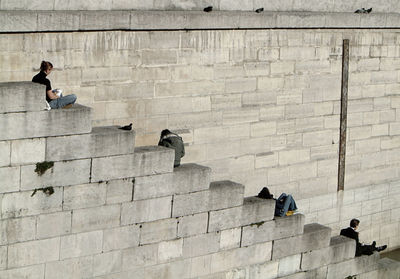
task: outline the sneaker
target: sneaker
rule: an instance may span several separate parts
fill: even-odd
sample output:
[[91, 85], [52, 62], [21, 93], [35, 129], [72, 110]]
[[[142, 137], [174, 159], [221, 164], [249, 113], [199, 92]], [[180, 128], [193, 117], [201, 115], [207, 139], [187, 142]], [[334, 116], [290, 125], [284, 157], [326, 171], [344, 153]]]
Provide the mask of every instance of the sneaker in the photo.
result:
[[291, 210], [287, 211], [286, 216], [290, 216], [294, 214], [294, 211], [289, 211]]
[[380, 252], [386, 249], [387, 247], [387, 245], [383, 245], [383, 246], [376, 247], [376, 251]]

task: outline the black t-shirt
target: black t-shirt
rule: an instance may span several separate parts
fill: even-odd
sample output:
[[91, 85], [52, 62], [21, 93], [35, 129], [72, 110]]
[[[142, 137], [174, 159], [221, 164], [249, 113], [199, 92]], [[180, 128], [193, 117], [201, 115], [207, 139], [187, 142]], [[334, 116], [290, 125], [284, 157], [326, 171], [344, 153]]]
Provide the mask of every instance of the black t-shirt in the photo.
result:
[[47, 79], [47, 75], [42, 71], [40, 72], [32, 78], [32, 82], [33, 82], [45, 85], [46, 87], [46, 98], [47, 102], [50, 102], [51, 100], [47, 95], [47, 91], [50, 90], [52, 90], [50, 81], [51, 80]]

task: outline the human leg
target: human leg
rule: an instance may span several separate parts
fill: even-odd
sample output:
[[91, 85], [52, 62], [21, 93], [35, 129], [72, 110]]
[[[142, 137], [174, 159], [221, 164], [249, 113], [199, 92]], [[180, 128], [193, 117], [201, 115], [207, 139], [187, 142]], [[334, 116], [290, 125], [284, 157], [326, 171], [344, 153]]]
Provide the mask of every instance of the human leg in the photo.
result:
[[66, 106], [70, 104], [74, 104], [77, 98], [75, 94], [73, 94], [65, 96], [52, 100], [49, 104], [52, 109], [58, 109]]

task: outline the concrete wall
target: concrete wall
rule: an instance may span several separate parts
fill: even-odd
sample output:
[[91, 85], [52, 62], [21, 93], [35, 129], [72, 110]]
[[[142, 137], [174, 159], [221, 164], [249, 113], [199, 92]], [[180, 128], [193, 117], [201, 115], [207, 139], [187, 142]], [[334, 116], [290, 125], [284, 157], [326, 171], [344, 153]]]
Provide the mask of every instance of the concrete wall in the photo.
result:
[[[137, 145], [156, 145], [160, 130], [167, 127], [181, 133], [187, 145], [183, 163], [196, 162], [213, 168], [212, 180], [230, 179], [245, 184], [245, 196], [255, 195], [266, 184], [276, 194], [287, 191], [294, 195], [306, 217], [306, 222], [319, 222], [330, 226], [335, 233], [353, 217], [361, 218], [362, 240], [367, 241], [375, 239], [394, 248], [399, 246], [399, 161], [400, 142], [399, 109], [399, 71], [400, 67], [399, 32], [395, 30], [253, 30], [134, 32], [126, 31], [22, 34], [3, 34], [0, 43], [0, 82], [30, 80], [37, 71], [41, 59], [53, 61], [55, 68], [50, 77], [53, 86], [78, 95], [79, 102], [93, 107], [93, 122], [94, 126], [134, 123]], [[344, 193], [336, 193], [338, 144], [341, 56], [342, 38], [350, 38], [350, 77], [346, 181]]]
[[396, 0], [374, 0], [370, 1], [364, 0], [353, 1], [339, 0], [328, 0], [324, 1], [312, 0], [305, 1], [301, 0], [204, 0], [199, 1], [193, 0], [150, 0], [146, 1], [132, 0], [107, 0], [97, 1], [93, 0], [87, 1], [69, 0], [65, 1], [55, 0], [50, 0], [45, 2], [42, 0], [0, 0], [0, 10], [132, 10], [201, 10], [205, 7], [212, 5], [215, 10], [234, 10], [251, 11], [263, 7], [268, 11], [321, 11], [352, 12], [362, 7], [367, 8], [373, 7], [373, 11], [382, 12], [400, 12], [400, 3]]

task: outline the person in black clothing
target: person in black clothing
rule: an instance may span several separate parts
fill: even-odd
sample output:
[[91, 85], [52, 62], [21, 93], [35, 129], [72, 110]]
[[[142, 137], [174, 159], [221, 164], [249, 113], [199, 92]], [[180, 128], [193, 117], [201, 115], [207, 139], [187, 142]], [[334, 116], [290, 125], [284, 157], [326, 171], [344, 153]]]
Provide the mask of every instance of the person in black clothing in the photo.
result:
[[378, 251], [379, 252], [385, 250], [387, 247], [387, 245], [379, 246], [381, 247], [376, 247], [376, 243], [375, 241], [370, 245], [364, 245], [359, 242], [358, 232], [356, 231], [359, 225], [360, 221], [357, 219], [352, 219], [350, 222], [350, 227], [341, 230], [340, 235], [342, 235], [350, 238], [355, 240], [356, 242], [356, 251], [355, 256], [357, 257], [363, 255], [372, 255], [374, 251]]
[[180, 166], [180, 163], [181, 159], [185, 154], [185, 150], [183, 141], [181, 137], [167, 129], [166, 129], [161, 132], [159, 143], [158, 141], [158, 146], [163, 146], [165, 147], [174, 149], [175, 151], [174, 167], [176, 167]]
[[52, 89], [50, 80], [47, 77], [51, 72], [53, 68], [53, 64], [47, 61], [41, 61], [40, 72], [32, 78], [32, 82], [42, 84], [46, 86], [46, 100], [52, 109], [65, 108], [70, 106], [75, 103], [77, 97], [73, 94], [65, 96], [58, 96]]

